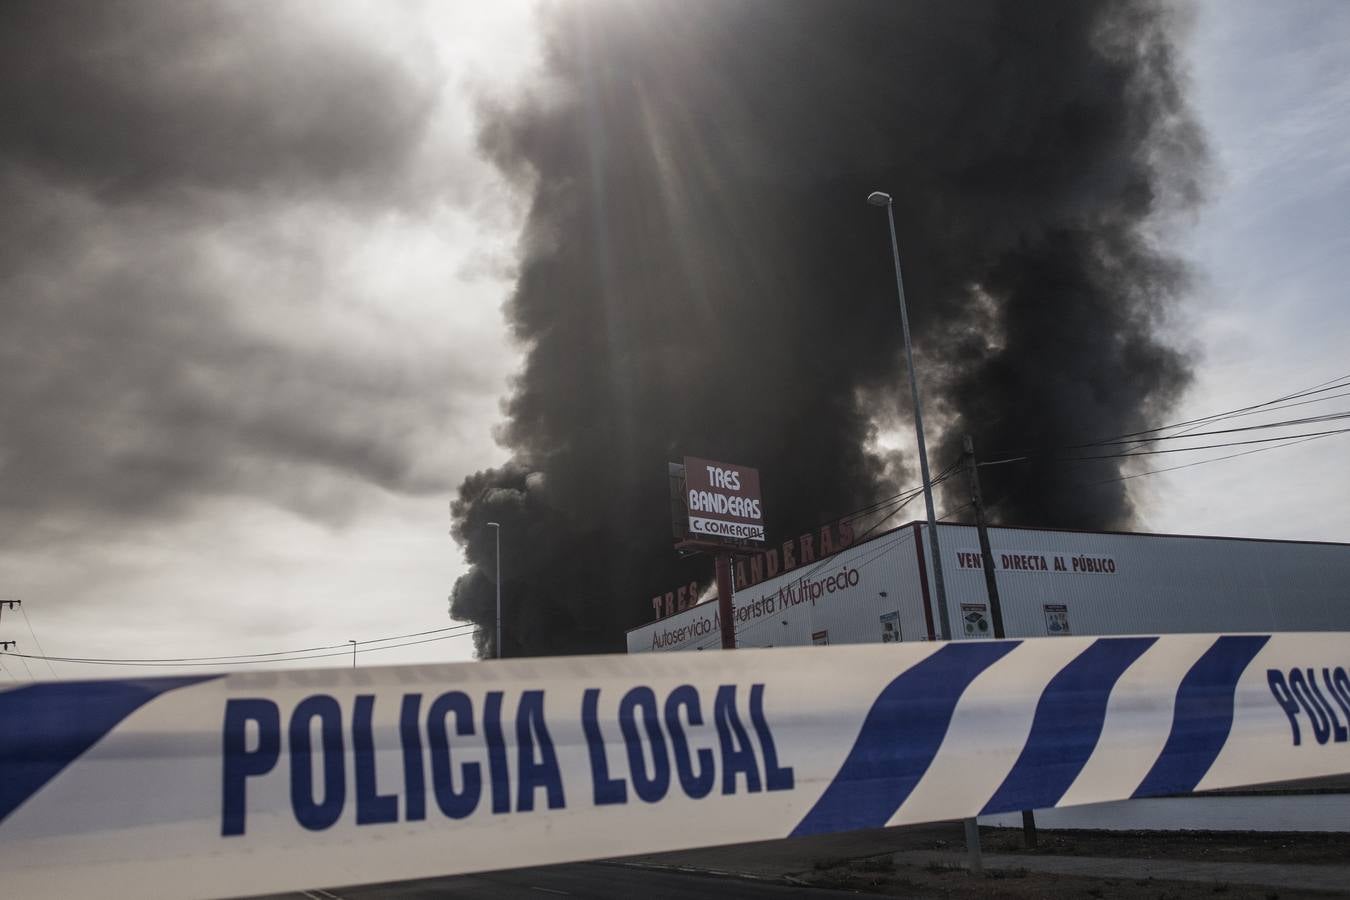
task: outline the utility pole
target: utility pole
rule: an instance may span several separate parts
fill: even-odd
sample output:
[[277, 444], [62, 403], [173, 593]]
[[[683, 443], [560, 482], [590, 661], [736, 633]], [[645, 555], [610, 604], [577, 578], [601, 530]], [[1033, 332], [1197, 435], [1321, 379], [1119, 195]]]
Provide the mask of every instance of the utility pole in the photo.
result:
[[[964, 456], [969, 479], [971, 502], [974, 512], [982, 560], [981, 567], [984, 575], [995, 639], [1005, 639], [1006, 635], [997, 583], [996, 569], [989, 539], [976, 458], [971, 435], [965, 435], [964, 440]], [[1022, 817], [1025, 848], [1034, 850], [1038, 844], [1034, 813], [1030, 810], [1022, 810]]]
[[[11, 610], [17, 605], [21, 605], [21, 600], [0, 600], [0, 609], [7, 608]], [[10, 640], [8, 641], [0, 640], [0, 652], [7, 651], [11, 648], [16, 646], [16, 641]], [[27, 664], [25, 660], [24, 664], [26, 669]]]
[[357, 641], [352, 639], [347, 640], [352, 646], [352, 666], [354, 670], [356, 667]]
[[972, 506], [974, 511], [982, 560], [982, 568], [984, 575], [995, 639], [1002, 639], [1006, 637], [991, 546], [989, 541], [977, 466], [972, 437], [967, 434], [964, 439], [964, 456], [969, 479]]
[[502, 596], [501, 573], [501, 551], [500, 540], [501, 528], [500, 523], [494, 522], [485, 523], [494, 529], [495, 535], [496, 579], [496, 625], [495, 638], [496, 658], [501, 659], [503, 655], [502, 644]]

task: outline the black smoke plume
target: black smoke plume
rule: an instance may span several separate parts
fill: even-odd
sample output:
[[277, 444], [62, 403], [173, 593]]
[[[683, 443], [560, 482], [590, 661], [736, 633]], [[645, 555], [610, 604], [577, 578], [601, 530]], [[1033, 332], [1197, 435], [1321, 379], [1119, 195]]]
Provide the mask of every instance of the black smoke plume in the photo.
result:
[[[909, 456], [879, 450], [876, 433], [908, 422], [907, 389], [885, 212], [863, 203], [873, 189], [893, 193], [912, 321], [938, 470], [955, 460], [966, 432], [983, 452], [1055, 446], [1138, 430], [1168, 411], [1188, 382], [1188, 364], [1160, 335], [1187, 282], [1185, 268], [1160, 242], [1161, 223], [1198, 202], [1205, 149], [1184, 96], [1175, 8], [1151, 2], [623, 2], [551, 6], [544, 14], [548, 88], [485, 117], [482, 146], [532, 197], [509, 321], [527, 353], [499, 438], [514, 454], [508, 465], [467, 478], [454, 508], [455, 532], [474, 568], [454, 588], [453, 615], [486, 624], [493, 618], [493, 537], [486, 521], [502, 523], [507, 655], [621, 649], [622, 631], [651, 615], [648, 596], [694, 577], [710, 579], [708, 562], [677, 562], [670, 548], [665, 463], [688, 453], [760, 468], [767, 514], [781, 539], [894, 492], [916, 478]], [[1119, 460], [1071, 464], [1039, 461], [987, 469], [985, 489], [1000, 520], [1018, 525], [1128, 527], [1135, 511], [1122, 483], [1081, 487], [1119, 473]], [[493, 650], [489, 628], [479, 650]]]

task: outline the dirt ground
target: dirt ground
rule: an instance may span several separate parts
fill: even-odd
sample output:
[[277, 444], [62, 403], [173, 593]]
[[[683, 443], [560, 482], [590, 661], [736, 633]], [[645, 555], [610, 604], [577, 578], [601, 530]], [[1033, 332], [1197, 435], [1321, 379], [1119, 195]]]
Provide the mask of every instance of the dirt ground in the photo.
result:
[[1035, 898], [1082, 898], [1092, 900], [1169, 900], [1176, 898], [1212, 897], [1216, 900], [1326, 900], [1331, 894], [1303, 891], [1288, 891], [1238, 885], [1159, 881], [1151, 879], [1125, 880], [1074, 877], [1015, 870], [973, 877], [964, 871], [935, 866], [921, 867], [896, 867], [886, 858], [847, 862], [819, 869], [799, 879], [802, 883], [820, 887], [855, 891], [874, 895], [903, 897], [916, 899], [971, 900], [978, 898], [1006, 898], [1020, 900]]
[[1350, 864], [1350, 833], [1175, 832], [1039, 831], [1038, 849], [1025, 851], [1021, 830], [981, 828], [982, 848], [992, 853], [1066, 855], [1197, 860], [1211, 862], [1230, 861], [1252, 863], [1319, 864]]
[[[1065, 876], [1014, 869], [973, 877], [963, 870], [941, 866], [896, 866], [888, 855], [859, 859], [818, 859], [813, 870], [794, 880], [817, 886], [881, 895], [921, 898], [1040, 898], [1051, 897], [1118, 898], [1125, 900], [1208, 897], [1225, 900], [1325, 900], [1331, 894], [1226, 884]], [[983, 849], [988, 853], [1027, 855], [1072, 855], [1146, 859], [1175, 859], [1256, 863], [1325, 864], [1350, 865], [1350, 834], [1294, 834], [1169, 832], [1040, 831], [1037, 850], [1025, 851], [1020, 829], [981, 829]], [[964, 852], [964, 843], [937, 838], [922, 841], [922, 849]]]

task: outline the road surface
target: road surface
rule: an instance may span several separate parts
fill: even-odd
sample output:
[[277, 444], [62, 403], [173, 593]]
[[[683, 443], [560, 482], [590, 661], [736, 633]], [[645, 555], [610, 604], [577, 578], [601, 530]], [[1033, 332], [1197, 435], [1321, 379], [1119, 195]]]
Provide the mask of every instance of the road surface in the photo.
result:
[[322, 888], [270, 896], [258, 900], [410, 900], [449, 898], [472, 900], [498, 900], [502, 898], [528, 898], [532, 900], [547, 900], [551, 897], [573, 897], [582, 900], [627, 900], [634, 897], [661, 898], [665, 900], [700, 900], [717, 897], [780, 900], [787, 898], [812, 898], [816, 900], [857, 895], [853, 893], [798, 887], [782, 883], [639, 867], [614, 863], [584, 863], [353, 887]]

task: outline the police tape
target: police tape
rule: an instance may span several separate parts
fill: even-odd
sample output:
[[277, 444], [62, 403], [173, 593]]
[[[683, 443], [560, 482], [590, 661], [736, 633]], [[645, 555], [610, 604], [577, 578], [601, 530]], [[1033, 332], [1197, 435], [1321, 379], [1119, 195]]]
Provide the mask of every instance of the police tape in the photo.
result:
[[1350, 772], [1350, 633], [1033, 639], [542, 659], [352, 670], [340, 669], [28, 685], [0, 692], [0, 863], [6, 896], [221, 896], [425, 877], [1240, 786]]

